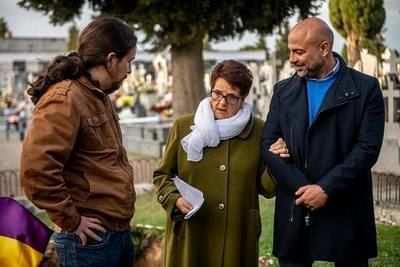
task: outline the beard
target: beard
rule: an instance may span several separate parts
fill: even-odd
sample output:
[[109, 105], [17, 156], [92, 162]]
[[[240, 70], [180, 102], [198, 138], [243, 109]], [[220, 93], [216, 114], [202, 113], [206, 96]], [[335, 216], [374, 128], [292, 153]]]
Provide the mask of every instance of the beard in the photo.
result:
[[[121, 79], [117, 81], [111, 83], [111, 86], [107, 89], [103, 91], [108, 95], [118, 90], [121, 86], [123, 82], [127, 77], [126, 73], [125, 76]], [[110, 78], [114, 77], [117, 75], [113, 73], [109, 71], [109, 70], [106, 65], [106, 70]]]
[[114, 82], [112, 83], [110, 88], [104, 91], [107, 95], [111, 94], [116, 91], [119, 90], [120, 86], [121, 88], [122, 83], [125, 78], [123, 78], [123, 79], [117, 82]]
[[308, 79], [308, 78], [315, 79], [322, 79], [321, 74], [323, 70], [324, 62], [321, 61], [311, 66], [304, 65], [300, 66], [298, 66], [302, 68], [302, 70], [296, 70], [298, 76]]

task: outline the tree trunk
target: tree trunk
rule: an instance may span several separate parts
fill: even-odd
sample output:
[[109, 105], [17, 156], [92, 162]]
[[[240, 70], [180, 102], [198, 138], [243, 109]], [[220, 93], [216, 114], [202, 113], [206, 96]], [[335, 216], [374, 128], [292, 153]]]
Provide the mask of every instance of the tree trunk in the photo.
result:
[[357, 34], [352, 31], [351, 31], [348, 35], [346, 39], [347, 43], [347, 54], [348, 62], [351, 67], [353, 67], [360, 58], [360, 53], [358, 47], [358, 38]]
[[191, 113], [195, 111], [200, 101], [205, 97], [204, 76], [204, 68], [202, 52], [203, 48], [203, 34], [199, 34], [192, 43], [181, 46], [172, 45], [171, 50], [172, 73], [173, 79], [173, 110], [175, 118], [187, 113]]

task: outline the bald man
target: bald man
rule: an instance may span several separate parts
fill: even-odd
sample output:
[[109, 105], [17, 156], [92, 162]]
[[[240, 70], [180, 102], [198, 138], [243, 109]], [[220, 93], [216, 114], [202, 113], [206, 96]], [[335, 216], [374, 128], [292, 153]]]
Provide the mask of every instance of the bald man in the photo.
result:
[[[273, 252], [283, 267], [311, 266], [315, 260], [335, 262], [336, 267], [353, 267], [368, 266], [368, 259], [377, 256], [376, 232], [374, 219], [371, 170], [378, 157], [383, 137], [384, 125], [384, 104], [380, 87], [377, 79], [349, 68], [341, 57], [333, 51], [333, 33], [326, 23], [318, 18], [309, 18], [298, 23], [289, 33], [288, 46], [290, 53], [290, 62], [294, 65], [296, 72], [293, 76], [276, 84], [262, 136], [261, 147], [265, 161], [278, 184], [276, 199]], [[291, 156], [283, 158], [271, 152], [276, 149], [274, 143], [278, 138], [287, 147], [280, 152]]]

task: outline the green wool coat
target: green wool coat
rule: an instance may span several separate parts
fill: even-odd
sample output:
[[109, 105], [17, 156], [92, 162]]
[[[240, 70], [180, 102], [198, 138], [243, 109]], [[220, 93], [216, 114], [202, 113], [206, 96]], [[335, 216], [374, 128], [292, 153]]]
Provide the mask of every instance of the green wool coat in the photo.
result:
[[[258, 242], [261, 231], [261, 221], [259, 213], [259, 203], [258, 194], [260, 193], [269, 198], [274, 196], [275, 184], [265, 170], [261, 163], [260, 150], [260, 138], [264, 122], [258, 118], [252, 117], [242, 132], [237, 136], [231, 139], [223, 141], [215, 148], [209, 147], [203, 149], [203, 159], [198, 162], [187, 161], [187, 155], [181, 144], [181, 139], [191, 132], [190, 127], [193, 123], [194, 114], [184, 116], [175, 121], [170, 131], [166, 146], [165, 154], [158, 169], [154, 173], [154, 181], [158, 201], [166, 211], [167, 217], [164, 257], [164, 267], [212, 267], [217, 266], [236, 267], [244, 267], [258, 266]], [[203, 192], [205, 200], [201, 208], [189, 220], [184, 220], [183, 216], [175, 206], [176, 201], [180, 195], [174, 184], [170, 179], [176, 175]]]

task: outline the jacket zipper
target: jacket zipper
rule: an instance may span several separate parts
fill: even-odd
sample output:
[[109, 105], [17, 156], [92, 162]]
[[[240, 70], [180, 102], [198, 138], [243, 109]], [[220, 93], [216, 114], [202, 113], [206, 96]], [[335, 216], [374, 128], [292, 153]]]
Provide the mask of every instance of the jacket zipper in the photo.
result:
[[[118, 162], [121, 167], [128, 175], [128, 177], [131, 177], [131, 173], [125, 167], [123, 163], [122, 165], [122, 142], [119, 137], [116, 123], [114, 115], [112, 110], [109, 104], [109, 101], [107, 101], [106, 97], [107, 96], [103, 97], [103, 101], [108, 111], [107, 114], [109, 121], [110, 119], [111, 126], [113, 130], [115, 137], [117, 141], [118, 151]], [[110, 114], [111, 114], [112, 118], [110, 118]], [[134, 188], [131, 189], [134, 190]]]
[[291, 223], [293, 223], [294, 219], [294, 212], [296, 199], [294, 197], [293, 203], [291, 209], [289, 221]]
[[[304, 159], [305, 157], [304, 168], [304, 172], [306, 177], [308, 177], [308, 172], [307, 174], [308, 168], [308, 152], [309, 148], [308, 145], [309, 133], [311, 129], [315, 124], [320, 114], [329, 110], [347, 103], [347, 100], [345, 100], [337, 103], [331, 106], [326, 108], [319, 111], [318, 112], [316, 116], [314, 121], [311, 123], [307, 129], [306, 133], [305, 144], [305, 154]], [[309, 233], [309, 254], [309, 258], [312, 259], [313, 251], [311, 244], [312, 244], [312, 229], [311, 225], [312, 217], [311, 210], [307, 208], [307, 212], [304, 218], [304, 222], [306, 227], [308, 227]]]

